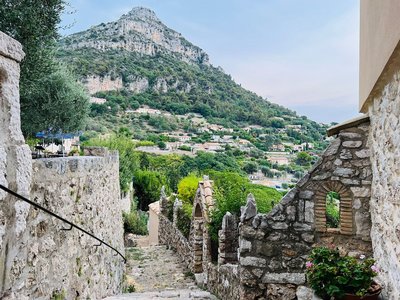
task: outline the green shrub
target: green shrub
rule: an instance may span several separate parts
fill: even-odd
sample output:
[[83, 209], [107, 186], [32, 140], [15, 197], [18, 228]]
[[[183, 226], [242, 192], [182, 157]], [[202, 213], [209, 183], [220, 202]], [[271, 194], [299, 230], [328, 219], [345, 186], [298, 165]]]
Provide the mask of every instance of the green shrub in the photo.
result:
[[373, 278], [379, 273], [379, 268], [373, 264], [376, 262], [371, 258], [360, 257], [360, 259], [347, 256], [340, 256], [338, 249], [331, 249], [323, 247], [316, 247], [312, 252], [307, 263], [306, 262], [308, 282], [310, 286], [316, 294], [324, 299], [329, 299], [333, 297], [340, 300], [346, 293], [354, 294], [361, 297], [367, 294], [373, 283]]
[[181, 232], [187, 239], [189, 238], [191, 223], [192, 209], [192, 205], [190, 204], [184, 203], [182, 208], [178, 210], [177, 215], [177, 227]]
[[181, 180], [178, 184], [178, 188], [177, 193], [178, 199], [185, 203], [193, 203], [194, 198], [198, 187], [198, 183], [203, 179], [192, 174], [182, 179]]
[[189, 152], [193, 149], [189, 146], [185, 145], [182, 145], [177, 148], [180, 150], [185, 151], [189, 151]]
[[118, 137], [114, 136], [110, 138], [105, 140], [99, 139], [91, 139], [83, 143], [83, 146], [99, 146], [106, 147], [111, 150], [118, 150], [119, 154], [119, 166], [120, 186], [122, 191], [128, 191], [130, 187], [130, 183], [132, 182], [132, 177], [135, 170], [139, 169], [139, 156], [138, 152], [134, 151], [136, 147], [130, 138], [123, 136]]
[[166, 185], [166, 179], [165, 175], [160, 172], [156, 171], [141, 170], [137, 170], [134, 174], [133, 179], [133, 186], [135, 190], [135, 194], [138, 199], [138, 208], [142, 210], [148, 210], [148, 206], [149, 204], [159, 200], [161, 187]]
[[215, 206], [211, 213], [211, 220], [209, 230], [211, 238], [214, 242], [218, 242], [218, 232], [221, 227], [223, 218], [227, 211], [238, 216], [240, 215], [240, 207], [246, 205], [247, 194], [252, 193], [255, 197], [259, 213], [268, 213], [276, 203], [278, 203], [283, 196], [275, 189], [259, 185], [251, 184], [248, 178], [243, 177], [237, 173], [209, 171], [210, 177], [214, 182], [214, 190]]
[[128, 213], [123, 212], [124, 230], [127, 233], [131, 233], [141, 235], [147, 235], [148, 233], [147, 225], [148, 221], [148, 217], [147, 213], [139, 211], [135, 211], [137, 210], [135, 209]]

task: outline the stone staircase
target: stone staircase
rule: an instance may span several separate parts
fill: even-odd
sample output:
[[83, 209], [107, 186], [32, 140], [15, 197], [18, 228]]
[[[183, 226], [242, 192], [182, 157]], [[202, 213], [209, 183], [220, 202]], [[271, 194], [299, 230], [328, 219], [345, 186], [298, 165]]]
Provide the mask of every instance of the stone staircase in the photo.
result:
[[185, 299], [189, 300], [193, 299], [200, 300], [206, 300], [210, 299], [213, 300], [217, 300], [217, 298], [208, 292], [197, 289], [184, 289], [180, 290], [168, 290], [156, 292], [130, 293], [109, 297], [104, 300], [129, 300], [144, 299], [148, 300], [155, 299], [161, 300], [162, 299]]
[[126, 293], [105, 298], [104, 300], [157, 299], [186, 299], [207, 300], [205, 299], [217, 300], [217, 298], [209, 292], [202, 290], [196, 286], [194, 275], [186, 269], [174, 251], [166, 249], [166, 246], [149, 246], [145, 237], [144, 240], [138, 240], [138, 247], [126, 248], [127, 265], [126, 266], [126, 289], [136, 291], [132, 293]]

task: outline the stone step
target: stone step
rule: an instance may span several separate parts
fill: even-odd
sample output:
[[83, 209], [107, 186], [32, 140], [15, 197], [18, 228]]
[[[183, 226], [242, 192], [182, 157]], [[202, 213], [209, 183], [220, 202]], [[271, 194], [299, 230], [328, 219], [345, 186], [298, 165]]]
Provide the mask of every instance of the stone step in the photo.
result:
[[105, 298], [104, 300], [137, 300], [146, 299], [150, 300], [154, 299], [156, 300], [167, 299], [174, 300], [172, 299], [203, 300], [216, 300], [218, 299], [209, 292], [197, 289], [195, 290], [187, 289], [185, 290], [169, 290], [154, 292], [130, 293], [122, 294]]

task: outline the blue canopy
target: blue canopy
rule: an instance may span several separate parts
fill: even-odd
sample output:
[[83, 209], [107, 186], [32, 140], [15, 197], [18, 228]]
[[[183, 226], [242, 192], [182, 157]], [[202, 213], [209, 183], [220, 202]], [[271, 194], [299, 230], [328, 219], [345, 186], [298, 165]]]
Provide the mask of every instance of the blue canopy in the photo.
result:
[[45, 131], [36, 133], [36, 137], [39, 138], [43, 138], [62, 139], [70, 139], [76, 136], [78, 136], [82, 135], [82, 132], [70, 133], [54, 133], [44, 132]]

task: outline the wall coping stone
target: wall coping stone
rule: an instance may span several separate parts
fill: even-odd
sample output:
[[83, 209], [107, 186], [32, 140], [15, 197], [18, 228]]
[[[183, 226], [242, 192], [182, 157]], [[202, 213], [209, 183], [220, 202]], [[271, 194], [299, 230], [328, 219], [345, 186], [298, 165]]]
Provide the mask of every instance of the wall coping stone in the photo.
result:
[[7, 35], [1, 31], [0, 32], [0, 55], [7, 57], [18, 62], [18, 63], [21, 62], [25, 55], [25, 54], [22, 49], [22, 45], [16, 40]]
[[365, 114], [364, 115], [358, 116], [356, 117], [336, 125], [331, 127], [327, 129], [327, 134], [329, 137], [337, 134], [342, 130], [353, 127], [357, 127], [356, 126], [369, 121], [370, 119], [369, 115]]

